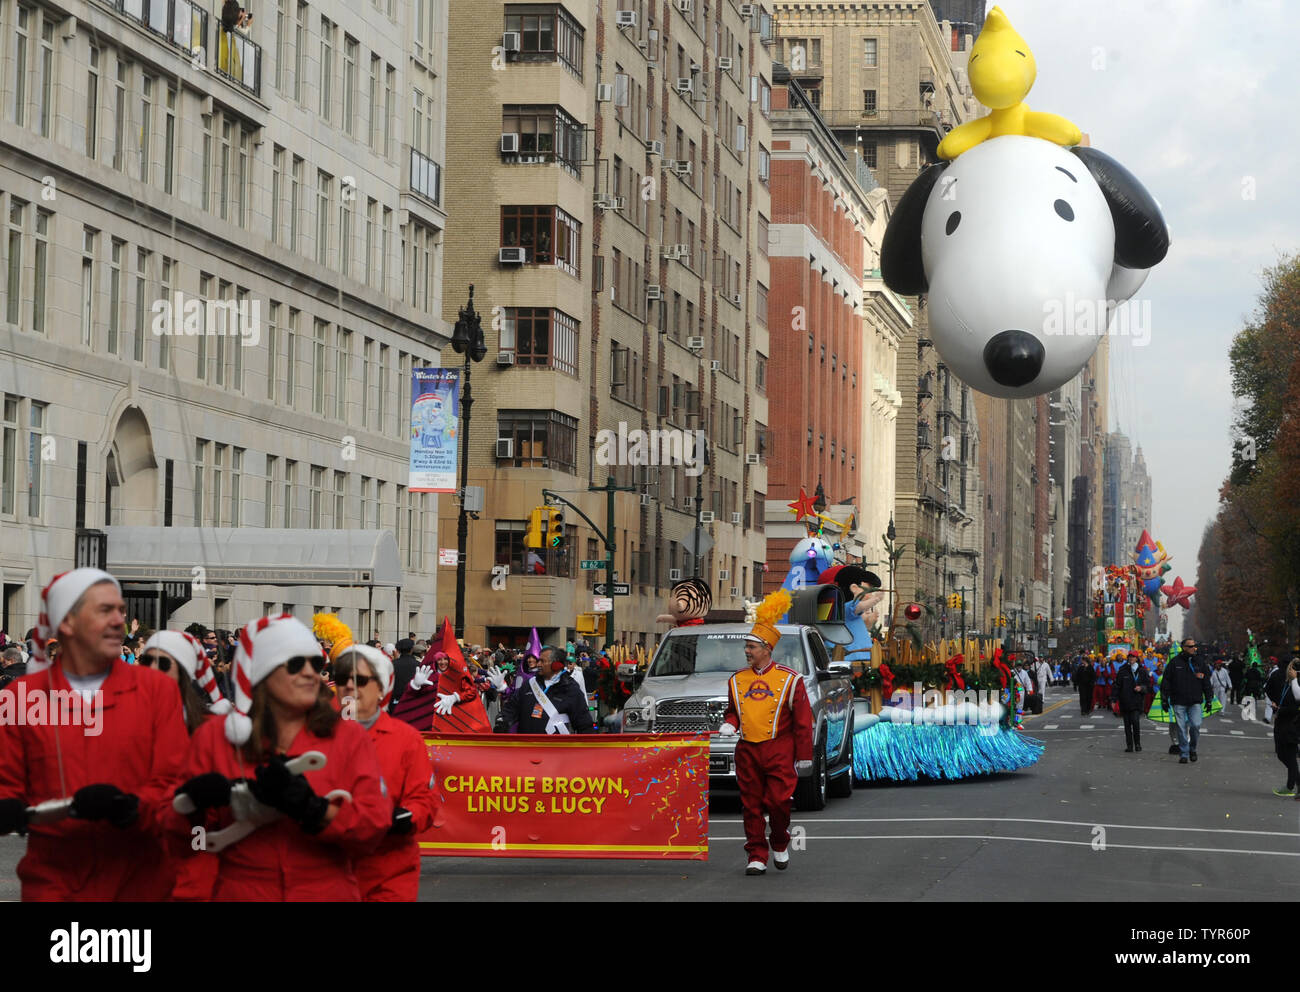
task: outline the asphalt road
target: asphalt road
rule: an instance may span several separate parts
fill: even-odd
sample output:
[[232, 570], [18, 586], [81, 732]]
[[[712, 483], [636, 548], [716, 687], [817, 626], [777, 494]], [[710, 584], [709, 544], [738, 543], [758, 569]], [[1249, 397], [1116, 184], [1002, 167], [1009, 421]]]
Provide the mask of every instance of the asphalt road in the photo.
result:
[[[1273, 752], [1270, 727], [1232, 715], [1207, 718], [1196, 764], [1180, 765], [1169, 753], [1166, 727], [1143, 721], [1143, 753], [1125, 754], [1121, 722], [1108, 711], [1083, 720], [1074, 697], [1049, 696], [1045, 714], [1026, 719], [1026, 732], [1048, 745], [1042, 761], [1025, 772], [960, 782], [868, 786], [818, 812], [794, 816], [805, 849], [793, 851], [790, 870], [755, 878], [744, 876], [743, 832], [736, 801], [715, 800], [710, 811], [710, 853], [708, 862], [667, 862], [425, 858], [420, 889], [421, 901], [650, 901], [673, 900], [760, 901], [800, 900], [1005, 901], [1040, 899], [1075, 901], [1300, 901], [1300, 803], [1271, 795], [1286, 777]], [[0, 900], [19, 897], [14, 870], [25, 841], [0, 837]]]

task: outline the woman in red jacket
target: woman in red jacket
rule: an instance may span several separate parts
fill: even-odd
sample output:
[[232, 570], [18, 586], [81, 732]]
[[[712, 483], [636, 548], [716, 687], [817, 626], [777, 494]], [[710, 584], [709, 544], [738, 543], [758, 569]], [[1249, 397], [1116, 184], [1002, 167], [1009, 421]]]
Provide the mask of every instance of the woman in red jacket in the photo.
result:
[[414, 836], [431, 828], [436, 805], [431, 788], [433, 771], [427, 748], [419, 732], [406, 723], [390, 716], [384, 711], [394, 688], [393, 663], [376, 649], [354, 644], [334, 660], [335, 683], [343, 700], [343, 716], [354, 718], [370, 734], [394, 810], [388, 834], [375, 852], [354, 862], [363, 902], [402, 901], [413, 902], [417, 899], [420, 868], [420, 851]]
[[[179, 689], [186, 727], [191, 737], [212, 715], [223, 715], [230, 712], [231, 704], [221, 694], [216, 682], [215, 674], [201, 642], [188, 633], [169, 630], [156, 631], [145, 643], [138, 658], [141, 667], [156, 669], [176, 683]], [[216, 855], [200, 851], [192, 856], [175, 858], [176, 883], [172, 892], [173, 900], [190, 902], [210, 900], [216, 882], [218, 863]]]
[[[390, 828], [392, 805], [383, 793], [379, 765], [365, 731], [353, 721], [340, 719], [318, 674], [324, 660], [312, 632], [290, 615], [254, 620], [240, 632], [235, 662], [235, 710], [222, 720], [210, 720], [194, 735], [177, 796], [187, 796], [197, 810], [186, 817], [167, 807], [165, 823], [176, 839], [176, 849], [188, 850], [199, 826], [209, 833], [232, 825], [232, 783], [241, 778], [261, 806], [257, 812], [262, 824], [241, 840], [221, 850], [214, 901], [357, 901], [360, 897], [353, 860], [371, 852]], [[325, 754], [325, 766], [298, 775], [286, 763], [312, 750]], [[341, 801], [326, 794], [342, 791], [349, 797]]]

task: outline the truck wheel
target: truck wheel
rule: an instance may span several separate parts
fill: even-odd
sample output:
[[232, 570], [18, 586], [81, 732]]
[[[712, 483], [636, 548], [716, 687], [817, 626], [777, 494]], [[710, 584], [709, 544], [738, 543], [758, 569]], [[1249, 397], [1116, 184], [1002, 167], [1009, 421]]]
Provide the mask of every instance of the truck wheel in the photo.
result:
[[805, 779], [800, 779], [795, 790], [794, 800], [797, 808], [802, 811], [820, 811], [826, 807], [828, 792], [828, 782], [824, 741], [819, 741], [814, 756], [814, 765], [812, 775]]
[[843, 767], [847, 769], [839, 774], [830, 778], [828, 785], [828, 795], [833, 798], [849, 798], [852, 794], [854, 784], [852, 739], [850, 736]]

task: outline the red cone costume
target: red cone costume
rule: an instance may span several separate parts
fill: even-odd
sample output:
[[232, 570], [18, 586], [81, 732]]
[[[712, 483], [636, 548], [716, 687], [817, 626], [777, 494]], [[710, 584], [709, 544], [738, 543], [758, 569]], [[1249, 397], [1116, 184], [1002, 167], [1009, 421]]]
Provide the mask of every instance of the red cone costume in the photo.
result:
[[[489, 722], [477, 688], [469, 674], [468, 666], [456, 641], [449, 618], [445, 618], [439, 637], [432, 643], [422, 663], [435, 668], [432, 680], [418, 690], [408, 687], [392, 712], [394, 716], [419, 730], [437, 733], [492, 733], [492, 727]], [[435, 713], [439, 695], [454, 695], [459, 700], [448, 715]], [[449, 664], [445, 672], [437, 673], [434, 657], [440, 652], [447, 655]]]
[[[176, 684], [159, 672], [118, 660], [113, 661], [101, 689], [100, 736], [87, 736], [84, 726], [59, 726], [47, 719], [37, 726], [13, 723], [0, 726], [0, 799], [19, 799], [30, 805], [74, 795], [82, 786], [106, 782], [139, 797], [139, 819], [130, 827], [118, 828], [107, 823], [68, 819], [30, 828], [26, 854], [17, 867], [24, 901], [164, 901], [170, 896], [175, 876], [158, 837], [158, 809], [170, 804], [179, 769], [189, 743]], [[15, 705], [20, 684], [29, 708], [33, 697], [53, 690], [73, 691], [58, 663], [7, 686], [2, 694], [16, 696], [6, 707]]]

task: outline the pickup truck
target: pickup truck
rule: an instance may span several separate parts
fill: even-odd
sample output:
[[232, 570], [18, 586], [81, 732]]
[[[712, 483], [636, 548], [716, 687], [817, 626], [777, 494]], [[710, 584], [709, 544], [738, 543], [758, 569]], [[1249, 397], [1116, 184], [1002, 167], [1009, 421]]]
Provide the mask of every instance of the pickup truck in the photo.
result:
[[[631, 674], [634, 666], [620, 666], [619, 677], [634, 684], [634, 691], [622, 710], [622, 730], [631, 733], [711, 733], [710, 744], [710, 790], [716, 794], [739, 793], [734, 771], [735, 739], [716, 736], [727, 707], [727, 683], [733, 673], [746, 666], [743, 644], [752, 624], [728, 623], [675, 627], [664, 636], [644, 676]], [[849, 666], [833, 665], [820, 632], [814, 627], [802, 624], [778, 624], [776, 629], [782, 635], [773, 653], [773, 662], [787, 666], [802, 675], [812, 709], [814, 744], [813, 772], [800, 780], [795, 793], [796, 806], [803, 811], [824, 809], [828, 796], [847, 797], [852, 789], [853, 693]]]

